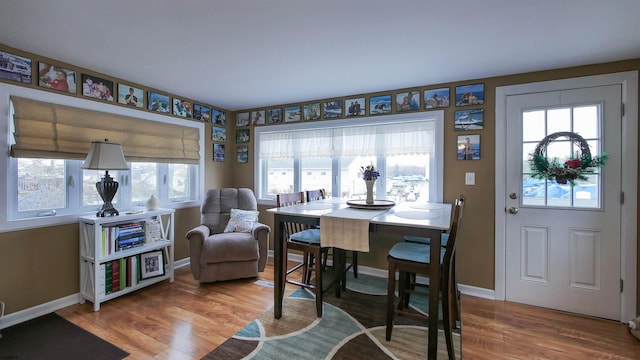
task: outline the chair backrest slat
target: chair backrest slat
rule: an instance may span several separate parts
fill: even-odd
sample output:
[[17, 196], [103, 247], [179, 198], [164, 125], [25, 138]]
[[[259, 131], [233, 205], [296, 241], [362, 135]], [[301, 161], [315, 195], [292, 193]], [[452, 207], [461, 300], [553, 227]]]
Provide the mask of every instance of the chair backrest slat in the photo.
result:
[[460, 195], [456, 200], [454, 206], [454, 211], [452, 224], [450, 229], [443, 261], [443, 265], [445, 269], [451, 266], [453, 257], [455, 253], [457, 247], [458, 239], [458, 234], [461, 228], [464, 206], [465, 201], [464, 196]]

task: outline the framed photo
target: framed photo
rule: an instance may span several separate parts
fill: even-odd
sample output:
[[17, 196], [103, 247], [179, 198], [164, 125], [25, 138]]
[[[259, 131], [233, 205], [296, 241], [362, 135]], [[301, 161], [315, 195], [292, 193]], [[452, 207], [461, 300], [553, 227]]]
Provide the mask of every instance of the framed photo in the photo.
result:
[[358, 98], [354, 99], [349, 99], [345, 101], [345, 105], [347, 110], [346, 115], [347, 116], [361, 116], [365, 115], [366, 111], [366, 107], [365, 98]]
[[369, 111], [371, 115], [375, 115], [382, 114], [391, 113], [392, 104], [392, 99], [391, 95], [383, 95], [370, 98], [370, 109]]
[[212, 126], [212, 130], [211, 137], [212, 141], [225, 143], [226, 141], [226, 128], [222, 128], [214, 126]]
[[320, 103], [311, 103], [313, 104], [308, 104], [304, 105], [303, 116], [304, 121], [311, 120], [319, 120], [320, 118]]
[[261, 110], [257, 111], [253, 111], [251, 114], [251, 121], [253, 125], [264, 125], [265, 123], [265, 110]]
[[456, 106], [460, 106], [479, 105], [484, 104], [484, 84], [480, 83], [482, 84], [478, 84], [459, 86], [456, 87]]
[[226, 112], [220, 111], [216, 109], [212, 109], [212, 120], [213, 124], [220, 125], [226, 125]]
[[236, 126], [239, 127], [248, 126], [249, 124], [249, 112], [245, 112], [241, 113], [238, 113], [236, 116]]
[[147, 279], [152, 277], [164, 275], [164, 263], [163, 258], [162, 251], [155, 251], [151, 252], [140, 254], [140, 273], [141, 279]]
[[396, 94], [396, 111], [398, 112], [416, 110], [421, 110], [419, 91], [409, 91], [411, 92], [400, 93]]
[[248, 145], [239, 145], [237, 148], [237, 162], [240, 163], [247, 163], [248, 161]]
[[439, 89], [425, 90], [423, 100], [424, 98], [424, 108], [427, 109], [444, 108], [449, 107], [450, 103], [449, 99], [450, 97], [450, 88], [441, 88]]
[[221, 144], [213, 144], [213, 161], [216, 162], [224, 162], [225, 160], [225, 145]]
[[157, 93], [152, 92], [148, 92], [148, 110], [164, 113], [169, 113], [170, 109], [170, 103], [169, 96]]
[[193, 107], [193, 118], [196, 120], [204, 121], [205, 122], [209, 122], [211, 118], [211, 115], [210, 108], [199, 104], [194, 104]]
[[457, 137], [457, 160], [480, 160], [480, 135], [462, 135]]
[[236, 143], [240, 144], [245, 143], [249, 143], [250, 141], [250, 130], [248, 129], [242, 129], [240, 130], [236, 130]]
[[144, 91], [141, 89], [119, 83], [118, 86], [118, 103], [128, 105], [133, 107], [144, 108]]
[[173, 98], [173, 115], [174, 115], [186, 118], [192, 118], [192, 106], [191, 102], [188, 101], [183, 99]]
[[94, 98], [107, 101], [113, 101], [113, 95], [114, 91], [113, 82], [108, 80], [86, 74], [82, 74], [82, 95], [88, 97]]
[[16, 55], [6, 52], [0, 51], [0, 78], [14, 81], [26, 84], [31, 84], [32, 80], [32, 60], [28, 58]]
[[282, 109], [278, 108], [274, 108], [276, 109], [269, 109], [267, 112], [267, 123], [270, 124], [277, 124], [282, 123]]
[[323, 107], [323, 117], [324, 119], [328, 119], [342, 117], [342, 101], [340, 100], [335, 100], [337, 101], [332, 101], [324, 102]]
[[483, 109], [474, 109], [470, 110], [461, 110], [455, 111], [454, 119], [454, 130], [458, 131], [465, 130], [479, 130], [483, 129], [484, 124], [483, 115]]
[[45, 63], [39, 61], [39, 86], [64, 92], [76, 94], [77, 92], [77, 75], [76, 71], [71, 70]]
[[301, 107], [299, 106], [293, 106], [289, 107], [285, 107], [285, 122], [299, 122], [301, 119]]

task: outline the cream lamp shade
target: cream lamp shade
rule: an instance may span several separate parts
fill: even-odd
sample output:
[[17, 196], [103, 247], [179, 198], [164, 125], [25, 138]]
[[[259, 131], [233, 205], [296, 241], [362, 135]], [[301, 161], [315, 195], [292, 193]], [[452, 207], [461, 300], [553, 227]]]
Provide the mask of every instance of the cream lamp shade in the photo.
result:
[[104, 142], [95, 141], [91, 143], [91, 146], [88, 154], [84, 162], [81, 167], [84, 169], [103, 170], [128, 170], [129, 168], [124, 157], [121, 145], [122, 144], [109, 142], [106, 138]]

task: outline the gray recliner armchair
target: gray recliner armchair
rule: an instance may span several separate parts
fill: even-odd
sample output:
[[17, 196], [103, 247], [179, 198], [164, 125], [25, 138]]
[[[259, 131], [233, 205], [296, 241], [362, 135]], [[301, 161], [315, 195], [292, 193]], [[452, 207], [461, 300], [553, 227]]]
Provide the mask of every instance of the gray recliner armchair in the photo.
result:
[[255, 221], [250, 232], [224, 232], [230, 218], [231, 209], [257, 211], [257, 201], [252, 190], [247, 188], [225, 188], [207, 190], [201, 209], [201, 225], [189, 231], [186, 235], [189, 242], [190, 252], [190, 266], [195, 279], [201, 282], [213, 282], [234, 279], [254, 277], [265, 269], [268, 253], [268, 239], [271, 230], [268, 226]]

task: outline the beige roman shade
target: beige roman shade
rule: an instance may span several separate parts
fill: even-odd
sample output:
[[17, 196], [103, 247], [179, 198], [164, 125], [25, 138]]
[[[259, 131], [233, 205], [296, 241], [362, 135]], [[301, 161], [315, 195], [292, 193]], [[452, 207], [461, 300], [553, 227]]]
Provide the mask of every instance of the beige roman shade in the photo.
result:
[[199, 160], [199, 132], [198, 128], [152, 121], [131, 117], [55, 104], [11, 96], [14, 109], [14, 142], [11, 148], [11, 157], [79, 159], [85, 159], [92, 141], [103, 141], [107, 139], [111, 142], [120, 143], [127, 161], [150, 162], [183, 163], [197, 164]]

